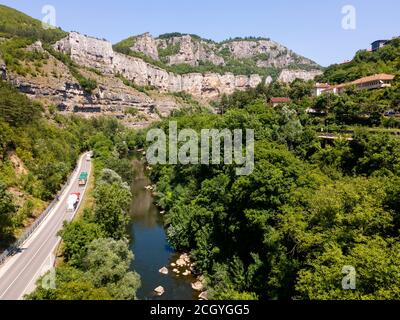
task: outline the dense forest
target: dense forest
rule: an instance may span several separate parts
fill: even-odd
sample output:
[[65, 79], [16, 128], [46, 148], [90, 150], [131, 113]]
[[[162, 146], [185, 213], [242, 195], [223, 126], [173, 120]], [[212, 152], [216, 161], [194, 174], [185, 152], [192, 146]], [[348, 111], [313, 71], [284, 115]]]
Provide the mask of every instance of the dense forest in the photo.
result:
[[[74, 167], [79, 153], [86, 147], [84, 138], [89, 136], [94, 128], [87, 127], [84, 121], [76, 117], [65, 118], [45, 112], [42, 106], [31, 101], [4, 82], [0, 82], [0, 173], [1, 193], [8, 196], [2, 196], [2, 210], [0, 210], [0, 242], [3, 247], [12, 242], [26, 224], [39, 213], [53, 197]], [[15, 200], [11, 205], [10, 201], [11, 197], [10, 192]]]
[[[266, 108], [263, 101], [255, 101], [241, 109], [231, 109], [222, 116], [207, 114], [180, 115], [175, 118], [181, 128], [201, 129], [208, 128], [254, 128], [256, 133], [255, 154], [256, 158], [254, 174], [243, 177], [235, 176], [235, 166], [206, 166], [200, 165], [156, 166], [151, 172], [151, 176], [157, 184], [158, 204], [166, 210], [165, 220], [171, 244], [179, 250], [192, 252], [202, 273], [207, 275], [213, 299], [399, 299], [400, 295], [398, 277], [392, 276], [400, 271], [399, 254], [399, 218], [400, 144], [397, 138], [388, 134], [359, 134], [353, 142], [341, 140], [323, 147], [313, 131], [308, 128], [311, 119], [291, 108], [276, 110]], [[357, 291], [342, 291], [342, 268], [346, 265], [355, 266], [358, 276]], [[160, 126], [167, 128], [167, 121]]]
[[[210, 296], [217, 299], [400, 299], [398, 274], [400, 270], [399, 255], [400, 200], [399, 196], [400, 168], [400, 141], [390, 128], [399, 128], [399, 120], [385, 115], [386, 111], [400, 108], [399, 83], [397, 78], [390, 88], [372, 91], [358, 91], [350, 88], [342, 96], [324, 94], [319, 97], [312, 97], [313, 82], [296, 81], [290, 85], [277, 83], [224, 97], [215, 105], [221, 114], [180, 112], [155, 127], [167, 130], [170, 121], [177, 121], [179, 129], [242, 129], [251, 128], [255, 130], [255, 169], [252, 175], [241, 177], [235, 175], [235, 166], [175, 165], [154, 166], [149, 174], [156, 183], [158, 204], [165, 209], [165, 222], [171, 244], [179, 250], [191, 252], [200, 271], [207, 276]], [[357, 276], [357, 290], [342, 290], [342, 268], [346, 266], [354, 266]], [[289, 96], [293, 100], [289, 105], [272, 108], [268, 101], [275, 96]], [[338, 133], [338, 139], [328, 142], [317, 138], [320, 130]], [[389, 70], [398, 59], [398, 51], [392, 58], [380, 63], [382, 68], [371, 72]], [[374, 54], [379, 55], [398, 49], [395, 43]], [[344, 130], [351, 132], [351, 140], [340, 134]], [[144, 131], [140, 140], [146, 146]], [[332, 69], [328, 69], [324, 76], [328, 77]]]

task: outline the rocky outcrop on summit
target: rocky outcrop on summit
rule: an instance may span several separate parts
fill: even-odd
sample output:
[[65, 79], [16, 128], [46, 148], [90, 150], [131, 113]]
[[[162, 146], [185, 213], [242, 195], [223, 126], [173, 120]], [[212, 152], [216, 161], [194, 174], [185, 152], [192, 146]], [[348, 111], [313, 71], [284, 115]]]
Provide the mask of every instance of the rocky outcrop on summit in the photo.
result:
[[206, 42], [198, 39], [194, 40], [192, 36], [188, 35], [179, 36], [168, 39], [157, 39], [158, 47], [165, 50], [167, 48], [172, 46], [179, 49], [177, 53], [173, 55], [167, 57], [167, 62], [169, 65], [184, 64], [188, 64], [192, 66], [198, 66], [202, 62], [209, 62], [215, 65], [225, 65], [224, 59], [220, 56], [216, 54], [217, 48], [215, 44]]
[[301, 79], [306, 81], [311, 80], [312, 80], [317, 76], [322, 74], [323, 72], [319, 70], [305, 71], [307, 70], [292, 70], [286, 69], [281, 72], [281, 73], [278, 79], [278, 81], [286, 83], [290, 83], [297, 79]]
[[273, 67], [276, 68], [283, 68], [294, 64], [299, 65], [303, 64], [313, 66], [318, 69], [318, 66], [315, 62], [296, 54], [292, 51], [276, 42], [267, 39], [253, 40], [248, 40], [244, 39], [240, 40], [229, 41], [223, 44], [221, 50], [227, 49], [235, 59], [256, 59], [258, 67], [263, 68]]
[[133, 45], [130, 49], [130, 50], [143, 53], [144, 54], [155, 60], [159, 60], [159, 56], [158, 51], [157, 44], [155, 40], [148, 32], [144, 34], [136, 37]]
[[207, 74], [193, 73], [181, 75], [172, 73], [145, 62], [141, 59], [128, 56], [114, 51], [110, 42], [88, 37], [77, 33], [70, 33], [67, 37], [57, 42], [54, 46], [55, 49], [69, 55], [78, 64], [82, 66], [95, 68], [105, 74], [112, 75], [120, 75], [140, 86], [152, 86], [163, 92], [186, 92], [198, 97], [213, 98], [217, 97], [223, 94], [231, 94], [237, 90], [244, 90], [256, 86], [262, 82], [262, 78], [258, 75], [244, 76], [236, 76], [230, 73], [222, 75], [211, 73]]
[[[194, 69], [215, 71], [224, 72], [234, 72], [237, 76], [238, 72], [242, 72], [248, 75], [249, 72], [267, 77], [278, 72], [284, 71], [282, 76], [281, 81], [291, 81], [293, 77], [308, 80], [313, 78], [320, 73], [321, 67], [313, 61], [297, 54], [284, 46], [270, 39], [249, 37], [250, 38], [237, 38], [219, 43], [209, 40], [203, 39], [195, 35], [188, 35], [177, 33], [166, 34], [154, 39], [148, 33], [142, 36], [127, 38], [135, 40], [136, 44], [127, 48], [126, 43], [130, 42], [125, 40], [116, 45], [117, 50], [122, 53], [126, 53], [126, 50], [133, 52], [141, 52], [156, 60], [160, 61], [174, 70], [174, 65], [187, 65]], [[156, 56], [155, 43], [158, 50], [158, 56]], [[291, 73], [286, 70], [296, 70]], [[271, 78], [266, 82], [269, 83]], [[148, 47], [152, 47], [151, 51]]]
[[[157, 60], [161, 59], [169, 65], [186, 64], [193, 66], [198, 66], [202, 63], [210, 63], [217, 66], [225, 66], [229, 58], [239, 61], [247, 59], [253, 59], [259, 68], [274, 68], [281, 69], [296, 65], [305, 65], [319, 69], [320, 67], [314, 62], [306, 58], [299, 55], [280, 44], [269, 39], [258, 38], [249, 38], [229, 40], [221, 43], [214, 42], [210, 40], [206, 40], [194, 35], [172, 34], [163, 35], [155, 39], [149, 33], [135, 38], [136, 44], [129, 50], [141, 52]], [[160, 56], [161, 49], [167, 51], [166, 55]], [[156, 55], [155, 45], [160, 49]], [[150, 51], [148, 47], [152, 48]]]

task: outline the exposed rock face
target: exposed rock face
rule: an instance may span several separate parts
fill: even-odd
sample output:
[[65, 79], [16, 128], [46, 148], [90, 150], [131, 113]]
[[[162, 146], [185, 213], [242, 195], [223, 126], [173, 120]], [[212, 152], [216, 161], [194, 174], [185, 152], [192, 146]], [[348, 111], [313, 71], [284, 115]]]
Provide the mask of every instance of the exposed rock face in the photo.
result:
[[74, 32], [71, 32], [69, 36], [57, 42], [54, 46], [55, 49], [71, 56], [72, 60], [79, 64], [97, 68], [104, 73], [113, 74], [114, 54], [111, 43], [93, 38], [84, 36]]
[[290, 83], [297, 79], [301, 79], [306, 81], [311, 80], [312, 80], [317, 76], [322, 74], [323, 72], [319, 70], [310, 71], [302, 70], [289, 70], [287, 69], [282, 71], [278, 79], [278, 81], [284, 82], [286, 83]]
[[[166, 116], [181, 106], [174, 97], [160, 95], [152, 97], [145, 94], [125, 85], [122, 81], [113, 75], [99, 75], [81, 68], [80, 72], [87, 78], [93, 78], [98, 82], [98, 87], [91, 95], [84, 91], [65, 65], [50, 55], [48, 59], [38, 74], [34, 77], [30, 75], [22, 76], [11, 72], [8, 76], [8, 80], [23, 93], [25, 93], [28, 97], [39, 100], [47, 104], [55, 105], [61, 111], [78, 113], [87, 116], [94, 116], [102, 114], [106, 114], [113, 115], [123, 120], [129, 125], [133, 127], [144, 127], [153, 122], [159, 120], [159, 115]], [[36, 43], [26, 49], [41, 51], [43, 50], [40, 43]], [[131, 110], [133, 114], [137, 114], [137, 118], [131, 115]], [[100, 63], [98, 58], [96, 63]]]
[[42, 46], [42, 42], [41, 41], [37, 41], [26, 48], [28, 49], [26, 50], [33, 51], [43, 52], [44, 50]]
[[[168, 56], [162, 58], [168, 65], [187, 64], [193, 66], [199, 66], [200, 63], [210, 63], [218, 66], [226, 64], [225, 58], [228, 57], [238, 60], [250, 59], [254, 60], [259, 68], [286, 68], [291, 65], [307, 65], [314, 66], [317, 70], [319, 67], [316, 63], [295, 53], [277, 42], [267, 39], [241, 39], [217, 43], [210, 40], [205, 40], [195, 36], [189, 35], [183, 35], [166, 38], [162, 37], [154, 40], [148, 32], [143, 39], [141, 35], [137, 39], [138, 44], [129, 49], [147, 54], [153, 58], [159, 58], [154, 47], [156, 42], [158, 48], [163, 49], [172, 49]], [[151, 50], [145, 48], [151, 46]], [[144, 46], [143, 42], [148, 44]], [[177, 48], [178, 52], [174, 53]]]
[[318, 66], [310, 60], [300, 56], [278, 43], [270, 40], [239, 40], [237, 41], [233, 41], [223, 44], [222, 49], [228, 49], [233, 57], [237, 59], [248, 59], [252, 58], [257, 60], [257, 66], [261, 68], [275, 67], [276, 68], [283, 68], [293, 64], [305, 64]]
[[207, 74], [203, 75], [199, 73], [179, 75], [167, 72], [167, 71], [149, 64], [140, 59], [124, 55], [113, 51], [111, 43], [106, 41], [91, 38], [75, 33], [70, 33], [69, 36], [61, 40], [54, 45], [55, 49], [71, 56], [74, 61], [80, 65], [95, 68], [106, 74], [112, 75], [119, 74], [141, 86], [152, 86], [163, 92], [186, 92], [199, 97], [213, 98], [223, 94], [231, 94], [236, 90], [244, 90], [256, 86], [263, 81], [259, 75], [245, 76], [237, 76], [228, 73], [224, 75], [216, 74]]
[[188, 35], [178, 37], [174, 37], [171, 39], [166, 40], [162, 39], [157, 39], [158, 46], [164, 49], [170, 46], [178, 46], [180, 51], [176, 54], [168, 57], [168, 65], [184, 64], [188, 64], [194, 66], [198, 66], [202, 62], [210, 62], [215, 65], [224, 65], [225, 63], [224, 59], [216, 54], [217, 49], [215, 44], [210, 43], [200, 40], [193, 40], [192, 36]]
[[142, 52], [150, 57], [155, 60], [159, 60], [158, 50], [157, 48], [157, 44], [155, 40], [148, 32], [144, 34], [137, 37], [136, 38], [135, 44], [130, 48], [132, 51]]

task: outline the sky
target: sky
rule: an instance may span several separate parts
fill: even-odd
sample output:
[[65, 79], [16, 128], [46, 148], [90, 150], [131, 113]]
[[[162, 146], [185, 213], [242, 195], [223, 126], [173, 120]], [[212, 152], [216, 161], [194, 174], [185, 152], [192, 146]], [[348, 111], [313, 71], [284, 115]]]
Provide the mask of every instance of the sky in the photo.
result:
[[[375, 39], [390, 39], [394, 36], [400, 36], [400, 1], [396, 0], [280, 0], [191, 0], [115, 0], [111, 1], [99, 0], [45, 0], [0, 0], [0, 3], [12, 7], [40, 20], [46, 15], [41, 13], [44, 5], [52, 5], [56, 10], [56, 25], [67, 31], [75, 31], [100, 38], [104, 38], [114, 43], [133, 35], [149, 32], [155, 36], [170, 32], [193, 33], [208, 39], [219, 41], [240, 36], [260, 36], [273, 39], [296, 52], [324, 66], [350, 60], [359, 49], [367, 49]], [[355, 9], [355, 20], [348, 20], [347, 16], [354, 11], [342, 13], [343, 7], [349, 5]], [[353, 23], [350, 29], [343, 29], [343, 20]]]

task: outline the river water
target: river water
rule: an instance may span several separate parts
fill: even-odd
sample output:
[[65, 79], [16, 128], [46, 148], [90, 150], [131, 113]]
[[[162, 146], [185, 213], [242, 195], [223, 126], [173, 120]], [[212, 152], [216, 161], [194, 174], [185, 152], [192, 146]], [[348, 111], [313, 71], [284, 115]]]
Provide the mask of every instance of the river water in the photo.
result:
[[[144, 173], [144, 166], [142, 162], [135, 160], [134, 164], [136, 176], [132, 185], [132, 192], [134, 196], [130, 211], [132, 216], [132, 221], [130, 229], [131, 237], [132, 241], [130, 246], [135, 256], [135, 260], [132, 264], [132, 269], [140, 274], [142, 283], [142, 287], [137, 292], [139, 300], [192, 300], [196, 299], [196, 294], [190, 284], [196, 280], [192, 276], [186, 277], [182, 275], [177, 275], [173, 273], [170, 264], [176, 261], [180, 256], [168, 245], [162, 217], [159, 210], [154, 204], [154, 199], [151, 192], [144, 188], [152, 183]], [[165, 287], [165, 293], [160, 297], [154, 296], [154, 289], [160, 286]], [[164, 275], [158, 272], [163, 267], [168, 267], [169, 271], [169, 275]]]

